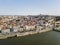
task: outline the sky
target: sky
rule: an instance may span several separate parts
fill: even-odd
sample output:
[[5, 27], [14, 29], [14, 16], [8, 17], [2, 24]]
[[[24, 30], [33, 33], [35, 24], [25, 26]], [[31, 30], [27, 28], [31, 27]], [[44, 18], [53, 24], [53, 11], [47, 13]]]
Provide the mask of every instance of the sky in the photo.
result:
[[60, 15], [60, 0], [0, 0], [0, 15], [37, 15], [42, 14], [55, 15]]

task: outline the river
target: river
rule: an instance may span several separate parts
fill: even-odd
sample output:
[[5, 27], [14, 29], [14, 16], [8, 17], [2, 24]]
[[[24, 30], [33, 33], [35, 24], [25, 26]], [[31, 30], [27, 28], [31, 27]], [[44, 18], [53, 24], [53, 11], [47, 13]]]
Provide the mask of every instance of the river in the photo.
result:
[[60, 32], [50, 31], [51, 32], [46, 32], [44, 33], [31, 35], [20, 37], [7, 38], [7, 39], [0, 40], [0, 45], [60, 45]]

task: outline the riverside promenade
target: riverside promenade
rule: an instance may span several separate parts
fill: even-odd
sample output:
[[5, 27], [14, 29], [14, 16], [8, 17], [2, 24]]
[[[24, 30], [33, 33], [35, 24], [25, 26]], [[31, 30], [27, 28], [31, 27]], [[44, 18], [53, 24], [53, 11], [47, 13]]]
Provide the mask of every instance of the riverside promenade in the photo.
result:
[[40, 33], [51, 31], [52, 30], [42, 30], [38, 32], [34, 31], [28, 32], [21, 33], [17, 33], [17, 37], [22, 36], [30, 35]]
[[0, 39], [4, 39], [12, 37], [16, 37], [15, 36], [17, 37], [29, 35], [40, 33], [51, 31], [51, 29], [46, 29], [38, 31], [36, 30], [37, 31], [32, 31], [20, 33], [21, 32], [14, 33], [4, 34], [0, 34]]

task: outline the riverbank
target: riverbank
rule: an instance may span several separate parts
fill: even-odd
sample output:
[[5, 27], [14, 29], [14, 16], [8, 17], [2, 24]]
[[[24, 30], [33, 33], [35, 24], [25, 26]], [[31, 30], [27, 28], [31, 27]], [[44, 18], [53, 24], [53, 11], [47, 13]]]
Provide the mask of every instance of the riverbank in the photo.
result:
[[12, 37], [17, 37], [29, 35], [40, 33], [51, 31], [51, 29], [46, 30], [48, 29], [43, 29], [45, 30], [40, 30], [39, 32], [39, 30], [26, 32], [20, 33], [20, 32], [7, 34], [3, 35], [4, 34], [0, 34], [0, 39], [4, 39]]
[[33, 31], [21, 33], [17, 33], [16, 37], [17, 35], [17, 37], [22, 36], [30, 35], [40, 33], [51, 31], [52, 30], [42, 30], [38, 31]]
[[45, 32], [43, 33], [30, 35], [26, 36], [16, 37], [4, 39], [0, 40], [0, 45], [60, 45], [60, 33], [59, 33], [55, 31], [48, 31], [50, 32]]

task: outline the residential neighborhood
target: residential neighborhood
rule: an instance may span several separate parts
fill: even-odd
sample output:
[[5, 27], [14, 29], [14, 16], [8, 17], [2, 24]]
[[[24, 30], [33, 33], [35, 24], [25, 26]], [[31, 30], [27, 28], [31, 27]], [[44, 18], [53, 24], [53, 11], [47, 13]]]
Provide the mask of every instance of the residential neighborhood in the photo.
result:
[[[20, 35], [22, 33], [26, 34], [24, 33], [28, 32], [27, 35], [31, 32], [33, 33], [37, 32], [36, 33], [44, 32], [42, 31], [46, 31], [49, 30], [47, 31], [55, 29], [53, 28], [57, 26], [54, 25], [57, 25], [56, 17], [54, 16], [43, 15], [31, 16], [32, 15], [24, 16], [19, 16], [16, 15], [12, 16], [0, 16], [0, 34], [2, 35], [6, 35], [12, 34], [16, 35], [14, 34], [18, 35], [19, 34]], [[59, 21], [59, 23], [60, 23], [60, 22]], [[11, 36], [12, 35], [10, 35], [10, 36]]]

